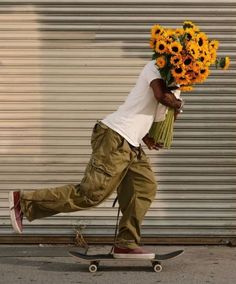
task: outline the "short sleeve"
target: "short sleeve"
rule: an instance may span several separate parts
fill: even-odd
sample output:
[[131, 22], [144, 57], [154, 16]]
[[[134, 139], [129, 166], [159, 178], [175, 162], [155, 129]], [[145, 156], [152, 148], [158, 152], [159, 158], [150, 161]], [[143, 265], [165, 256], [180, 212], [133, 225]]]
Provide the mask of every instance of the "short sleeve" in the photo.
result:
[[146, 65], [144, 69], [145, 77], [149, 85], [150, 85], [151, 82], [155, 79], [162, 79], [161, 75], [156, 65], [155, 64], [155, 60], [153, 60], [147, 64]]

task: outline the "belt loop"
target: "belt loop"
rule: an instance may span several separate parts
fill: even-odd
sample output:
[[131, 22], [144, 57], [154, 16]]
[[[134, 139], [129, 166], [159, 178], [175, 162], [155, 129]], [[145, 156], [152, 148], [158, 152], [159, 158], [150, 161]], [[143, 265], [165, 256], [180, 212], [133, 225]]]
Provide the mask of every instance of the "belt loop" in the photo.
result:
[[135, 152], [137, 156], [137, 159], [141, 159], [142, 155], [140, 154], [142, 154], [142, 150], [141, 145], [140, 143], [138, 147], [133, 146], [132, 144], [128, 143], [131, 149], [131, 150]]

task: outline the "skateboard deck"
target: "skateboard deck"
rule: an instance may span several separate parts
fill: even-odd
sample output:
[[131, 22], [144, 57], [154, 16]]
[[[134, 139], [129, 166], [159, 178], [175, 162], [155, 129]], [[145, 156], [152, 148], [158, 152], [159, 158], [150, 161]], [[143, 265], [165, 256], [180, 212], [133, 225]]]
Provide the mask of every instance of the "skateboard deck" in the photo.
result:
[[162, 266], [160, 261], [171, 259], [180, 255], [185, 251], [182, 250], [178, 250], [165, 254], [155, 254], [155, 257], [151, 259], [145, 258], [115, 258], [112, 253], [104, 254], [95, 254], [93, 255], [85, 254], [75, 251], [69, 251], [69, 254], [75, 258], [77, 260], [90, 263], [89, 267], [89, 271], [92, 272], [96, 272], [98, 268], [100, 261], [112, 261], [127, 260], [136, 261], [145, 260], [149, 260], [151, 263], [155, 272], [159, 272], [162, 270]]

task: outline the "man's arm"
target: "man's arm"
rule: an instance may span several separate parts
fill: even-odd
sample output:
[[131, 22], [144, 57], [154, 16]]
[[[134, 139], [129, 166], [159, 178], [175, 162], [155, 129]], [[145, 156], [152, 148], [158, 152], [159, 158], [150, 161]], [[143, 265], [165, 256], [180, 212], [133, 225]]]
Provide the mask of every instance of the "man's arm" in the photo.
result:
[[153, 89], [154, 95], [157, 101], [164, 105], [168, 107], [174, 108], [176, 110], [180, 110], [182, 104], [181, 100], [178, 100], [173, 93], [169, 91], [163, 79], [154, 79], [150, 84], [151, 88]]

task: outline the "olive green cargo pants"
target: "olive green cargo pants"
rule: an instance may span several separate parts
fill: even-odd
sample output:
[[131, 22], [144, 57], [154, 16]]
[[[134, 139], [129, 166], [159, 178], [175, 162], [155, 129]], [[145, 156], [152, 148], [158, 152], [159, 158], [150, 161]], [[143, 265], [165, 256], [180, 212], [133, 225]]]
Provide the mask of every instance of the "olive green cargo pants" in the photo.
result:
[[141, 147], [133, 147], [120, 135], [102, 123], [101, 121], [95, 124], [91, 138], [92, 154], [83, 178], [79, 184], [70, 184], [58, 187], [38, 190], [30, 192], [26, 191], [22, 191], [20, 201], [23, 214], [29, 221], [50, 216], [63, 212], [70, 212], [87, 209], [97, 206], [117, 190], [119, 204], [122, 214], [119, 224], [119, 231], [116, 242], [122, 246], [132, 248], [139, 245], [141, 236], [141, 223], [155, 196], [156, 192], [156, 182], [147, 157]]

